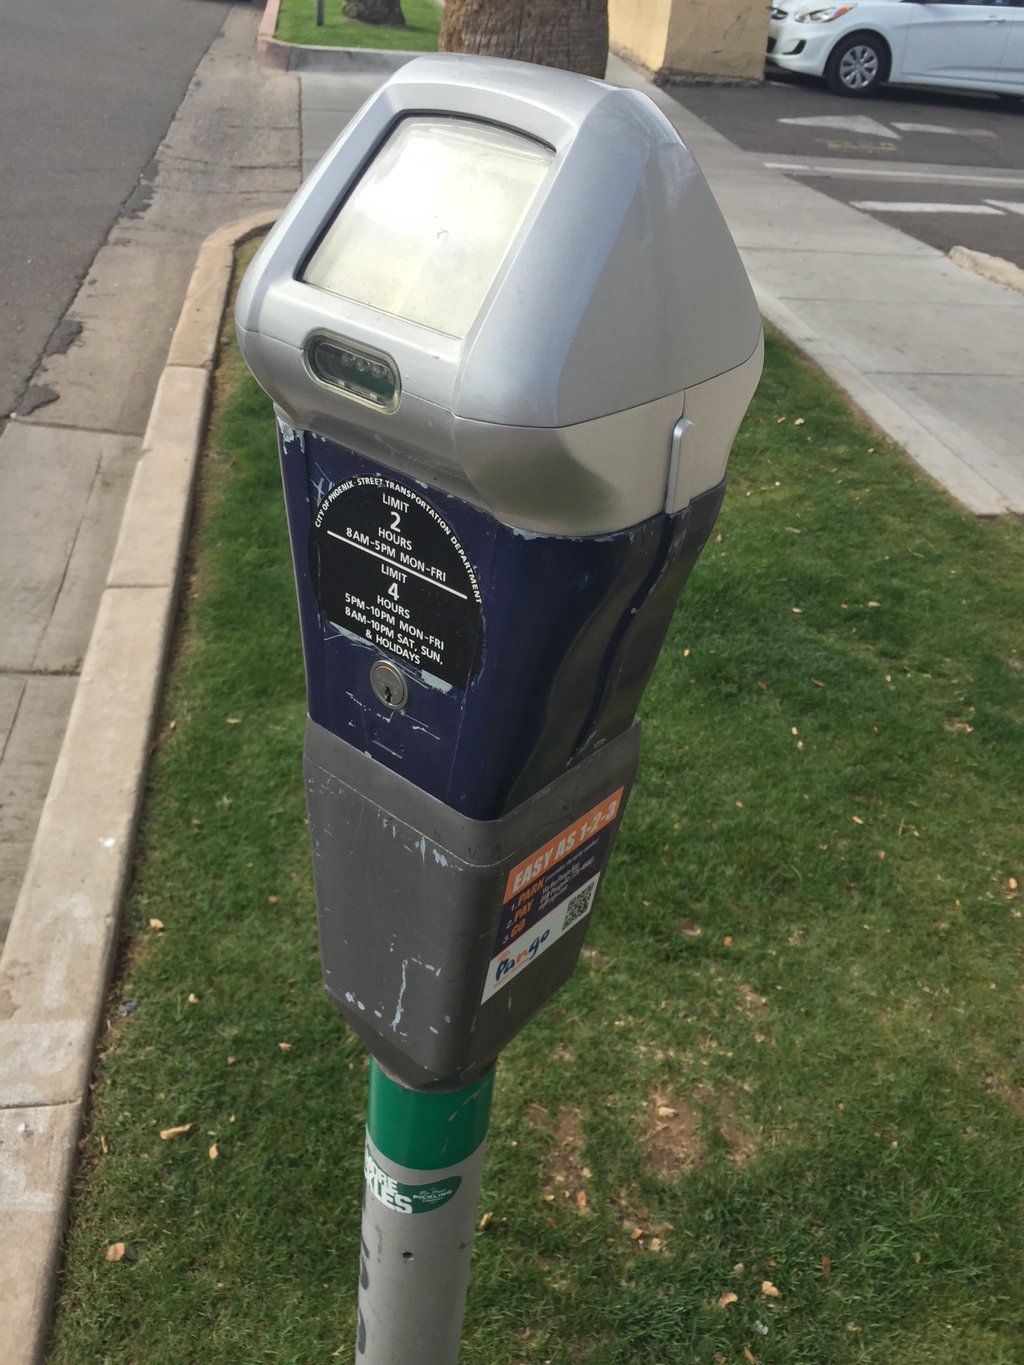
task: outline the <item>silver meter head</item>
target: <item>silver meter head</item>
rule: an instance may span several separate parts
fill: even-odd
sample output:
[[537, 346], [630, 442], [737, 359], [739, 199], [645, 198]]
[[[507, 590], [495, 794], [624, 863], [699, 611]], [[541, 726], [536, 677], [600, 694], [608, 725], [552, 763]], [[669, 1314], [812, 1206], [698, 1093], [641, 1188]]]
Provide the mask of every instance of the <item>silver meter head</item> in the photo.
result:
[[239, 293], [235, 319], [245, 360], [290, 426], [312, 430], [484, 508], [502, 522], [532, 532], [581, 536], [617, 531], [663, 511], [675, 512], [721, 481], [731, 443], [761, 371], [761, 322], [742, 263], [702, 173], [669, 122], [645, 95], [549, 68], [448, 54], [407, 63], [371, 98], [322, 159], [253, 260]]

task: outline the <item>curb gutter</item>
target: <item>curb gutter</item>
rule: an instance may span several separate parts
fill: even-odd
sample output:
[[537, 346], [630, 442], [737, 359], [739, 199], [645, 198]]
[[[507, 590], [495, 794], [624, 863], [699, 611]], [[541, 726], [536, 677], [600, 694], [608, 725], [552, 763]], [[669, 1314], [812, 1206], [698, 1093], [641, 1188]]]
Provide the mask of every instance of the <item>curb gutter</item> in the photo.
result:
[[225, 226], [207, 238], [200, 250], [159, 383], [68, 724], [0, 964], [0, 1261], [0, 1330], [5, 1365], [39, 1365], [46, 1345], [68, 1200], [93, 1069], [94, 1049], [116, 951], [121, 907], [132, 871], [134, 842], [188, 534], [195, 474], [204, 435], [210, 384], [236, 246], [271, 225], [277, 215], [264, 212]]

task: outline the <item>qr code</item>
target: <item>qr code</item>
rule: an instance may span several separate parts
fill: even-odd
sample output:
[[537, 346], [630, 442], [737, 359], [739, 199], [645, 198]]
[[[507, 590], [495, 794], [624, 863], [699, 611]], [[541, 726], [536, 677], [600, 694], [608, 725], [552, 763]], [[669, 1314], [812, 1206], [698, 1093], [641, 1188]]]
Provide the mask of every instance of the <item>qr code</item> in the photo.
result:
[[597, 883], [595, 879], [572, 896], [568, 903], [565, 916], [562, 925], [562, 932], [564, 932], [575, 923], [589, 912], [596, 890]]

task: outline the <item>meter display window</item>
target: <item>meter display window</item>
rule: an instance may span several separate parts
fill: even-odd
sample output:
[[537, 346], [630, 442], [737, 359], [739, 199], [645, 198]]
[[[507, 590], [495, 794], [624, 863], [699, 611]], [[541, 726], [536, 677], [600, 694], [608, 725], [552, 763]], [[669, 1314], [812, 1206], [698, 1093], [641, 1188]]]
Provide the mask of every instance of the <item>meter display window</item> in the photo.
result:
[[340, 209], [302, 273], [304, 282], [461, 340], [467, 334], [552, 162], [553, 151], [537, 142], [503, 128], [452, 118], [417, 116], [404, 119], [387, 140]]

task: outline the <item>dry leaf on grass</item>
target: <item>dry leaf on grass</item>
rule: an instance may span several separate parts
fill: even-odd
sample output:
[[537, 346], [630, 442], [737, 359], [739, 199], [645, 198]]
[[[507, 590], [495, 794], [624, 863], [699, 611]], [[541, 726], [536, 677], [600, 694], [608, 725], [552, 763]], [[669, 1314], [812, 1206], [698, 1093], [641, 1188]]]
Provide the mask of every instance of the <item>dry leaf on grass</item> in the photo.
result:
[[197, 1126], [194, 1122], [169, 1128], [160, 1131], [159, 1137], [165, 1141], [189, 1134], [196, 1130]]
[[493, 1213], [489, 1211], [483, 1214], [479, 1223], [479, 1229], [482, 1230], [486, 1228], [492, 1220]]
[[213, 1143], [208, 1150], [208, 1158], [215, 1161], [219, 1155], [217, 1143]]
[[780, 1290], [770, 1281], [766, 1280], [761, 1283], [761, 1294], [766, 1297], [777, 1298], [781, 1296]]
[[160, 919], [153, 917], [148, 919], [148, 924], [151, 929], [158, 932], [164, 930], [164, 924]]
[[717, 1301], [717, 1306], [721, 1309], [726, 1309], [731, 1305], [739, 1301], [739, 1297], [735, 1292], [727, 1291], [721, 1295]]
[[126, 1250], [126, 1244], [122, 1242], [118, 1242], [111, 1245], [107, 1248], [104, 1259], [108, 1262], [113, 1263], [119, 1262], [124, 1259]]
[[831, 1271], [831, 1259], [828, 1255], [822, 1257], [822, 1274], [824, 1279], [826, 1280], [830, 1277]]
[[757, 1359], [746, 1345], [743, 1349], [744, 1360], [748, 1362], [748, 1365], [758, 1365]]
[[288, 1052], [293, 1050], [293, 1044], [286, 1042], [279, 1042], [278, 1045], [279, 1050], [283, 1052]]

